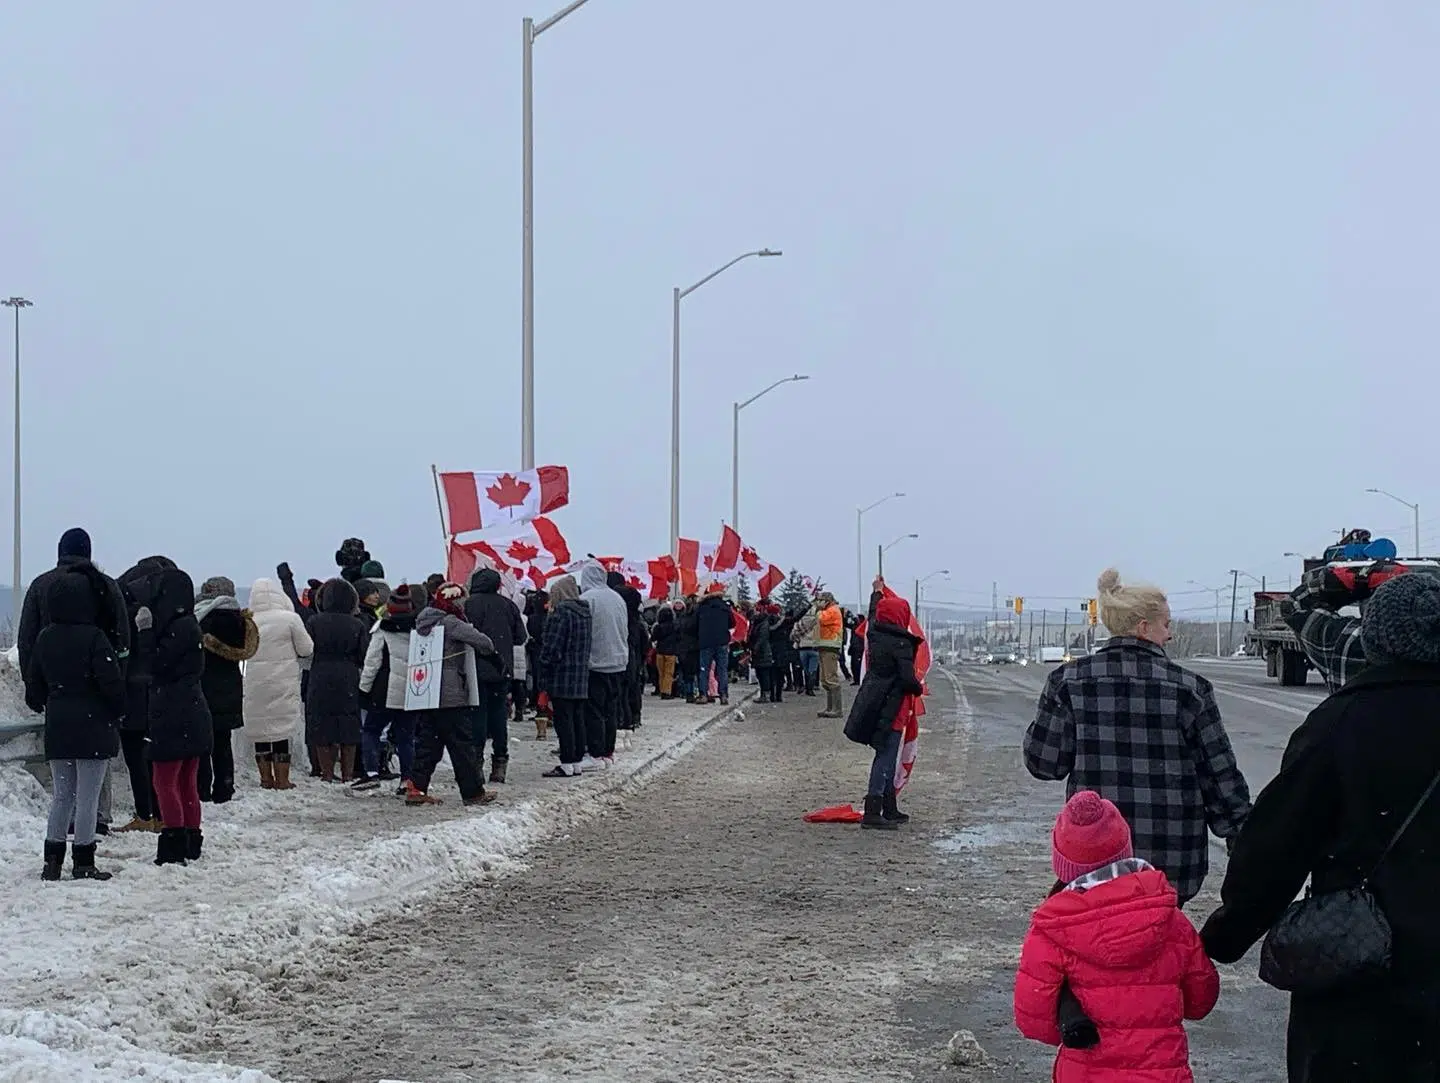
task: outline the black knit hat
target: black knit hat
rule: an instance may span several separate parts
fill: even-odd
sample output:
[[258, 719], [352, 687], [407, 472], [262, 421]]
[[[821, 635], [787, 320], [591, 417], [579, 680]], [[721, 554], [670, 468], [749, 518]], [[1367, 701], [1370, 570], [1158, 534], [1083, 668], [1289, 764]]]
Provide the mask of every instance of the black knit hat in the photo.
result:
[[1366, 602], [1362, 618], [1361, 639], [1367, 662], [1373, 664], [1400, 661], [1440, 666], [1440, 578], [1424, 572], [1413, 571], [1385, 581]]
[[414, 613], [415, 606], [411, 585], [403, 583], [392, 590], [387, 605], [387, 615], [394, 616]]

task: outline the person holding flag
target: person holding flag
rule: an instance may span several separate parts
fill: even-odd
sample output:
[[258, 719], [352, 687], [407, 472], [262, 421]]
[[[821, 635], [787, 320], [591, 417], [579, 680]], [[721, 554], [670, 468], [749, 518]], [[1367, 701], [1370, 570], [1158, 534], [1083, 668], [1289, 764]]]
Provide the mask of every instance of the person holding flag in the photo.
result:
[[[868, 660], [863, 681], [851, 708], [844, 730], [846, 738], [874, 749], [861, 826], [893, 831], [910, 818], [897, 809], [897, 771], [908, 775], [926, 688], [920, 677], [925, 668], [916, 661], [926, 643], [914, 625], [908, 601], [886, 588], [882, 577], [875, 578], [868, 638]], [[907, 760], [901, 756], [907, 746], [912, 754]]]

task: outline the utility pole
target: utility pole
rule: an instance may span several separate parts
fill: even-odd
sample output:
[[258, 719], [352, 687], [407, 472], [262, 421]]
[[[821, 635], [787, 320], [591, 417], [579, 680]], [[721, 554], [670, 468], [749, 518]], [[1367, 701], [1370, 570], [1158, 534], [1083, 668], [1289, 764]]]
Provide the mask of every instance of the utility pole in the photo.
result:
[[1048, 610], [1042, 609], [1041, 650], [1046, 646], [1047, 624]]
[[1234, 651], [1234, 629], [1236, 609], [1236, 603], [1238, 588], [1238, 570], [1232, 568], [1232, 602], [1230, 616], [1227, 647], [1229, 653]]
[[1069, 644], [1068, 637], [1068, 606], [1063, 611], [1062, 637], [1061, 646], [1064, 651], [1068, 653]]
[[992, 580], [992, 630], [998, 626], [998, 582]]
[[21, 477], [21, 363], [20, 313], [23, 308], [31, 307], [33, 303], [23, 297], [15, 296], [0, 300], [0, 304], [13, 309], [14, 315], [14, 417], [13, 542], [12, 598], [14, 609], [14, 634], [18, 636], [24, 598], [24, 585], [22, 580]]

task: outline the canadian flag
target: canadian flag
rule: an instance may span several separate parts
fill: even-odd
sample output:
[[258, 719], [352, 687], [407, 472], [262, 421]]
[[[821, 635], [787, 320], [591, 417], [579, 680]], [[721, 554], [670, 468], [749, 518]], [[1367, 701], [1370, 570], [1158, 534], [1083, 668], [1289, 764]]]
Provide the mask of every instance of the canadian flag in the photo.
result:
[[525, 522], [568, 505], [569, 487], [568, 468], [561, 466], [542, 466], [528, 471], [504, 472], [443, 473], [439, 475], [446, 506], [448, 534], [457, 535]]
[[714, 548], [711, 570], [717, 574], [735, 570], [741, 558], [743, 547], [740, 535], [726, 523], [722, 528], [721, 539]]
[[667, 556], [642, 562], [621, 561], [617, 569], [625, 578], [627, 584], [640, 592], [645, 599], [664, 600], [668, 595], [670, 586], [676, 577], [675, 570], [675, 561]]
[[[902, 722], [902, 743], [899, 753], [893, 784], [897, 793], [903, 789], [911, 776], [918, 751], [919, 721], [926, 713], [925, 696], [906, 695], [902, 701], [897, 721]], [[914, 671], [916, 678], [928, 689], [925, 680], [932, 660], [931, 651], [917, 616], [912, 611], [908, 631], [919, 640], [915, 650]], [[887, 586], [883, 589], [885, 596], [895, 597], [895, 592]], [[867, 636], [866, 647], [866, 669], [869, 664], [869, 641]]]
[[451, 539], [448, 575], [452, 582], [466, 584], [482, 556], [494, 568], [518, 578], [529, 578], [540, 586], [560, 566], [570, 562], [570, 553], [565, 538], [552, 521], [542, 516], [506, 529], [486, 530], [479, 539], [463, 542]]
[[680, 538], [676, 563], [679, 575], [681, 594], [688, 596], [698, 592], [700, 579], [708, 576], [713, 572], [717, 546], [688, 539]]
[[738, 562], [738, 572], [748, 580], [753, 591], [762, 599], [768, 598], [772, 592], [782, 584], [786, 577], [783, 569], [763, 559], [753, 547], [743, 546], [740, 552]]

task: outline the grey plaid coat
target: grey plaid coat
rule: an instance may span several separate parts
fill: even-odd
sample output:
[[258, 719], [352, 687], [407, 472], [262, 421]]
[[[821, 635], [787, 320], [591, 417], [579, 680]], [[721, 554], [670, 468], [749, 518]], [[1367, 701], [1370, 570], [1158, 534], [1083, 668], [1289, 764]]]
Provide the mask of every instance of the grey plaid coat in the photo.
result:
[[1098, 653], [1061, 666], [1051, 673], [1040, 696], [1036, 717], [1025, 734], [1024, 757], [1028, 772], [1042, 780], [1067, 780], [1067, 794], [1092, 789], [1115, 803], [1131, 826], [1135, 853], [1166, 873], [1183, 903], [1196, 896], [1208, 871], [1207, 827], [1223, 840], [1236, 835], [1250, 810], [1249, 792], [1223, 725], [1210, 682], [1172, 662], [1160, 647], [1137, 638], [1116, 636]]

